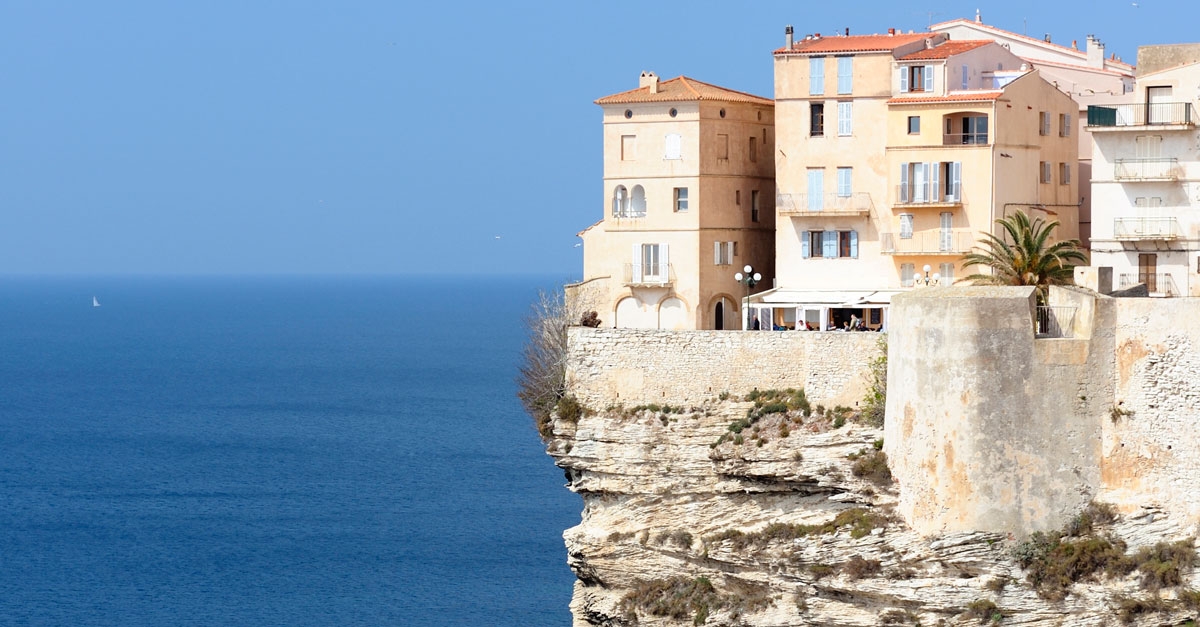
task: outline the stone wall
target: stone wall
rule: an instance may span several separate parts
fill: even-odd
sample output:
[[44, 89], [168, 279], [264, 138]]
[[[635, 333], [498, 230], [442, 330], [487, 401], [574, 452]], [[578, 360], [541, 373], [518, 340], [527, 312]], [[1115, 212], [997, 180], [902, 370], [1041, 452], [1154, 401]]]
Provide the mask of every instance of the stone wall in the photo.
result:
[[754, 389], [803, 388], [814, 403], [855, 407], [863, 398], [868, 386], [867, 371], [871, 360], [880, 354], [880, 333], [800, 332], [659, 331], [655, 330], [574, 328], [570, 329], [567, 378], [572, 391], [585, 405], [599, 408], [618, 403], [633, 405], [656, 402], [698, 403], [724, 392], [741, 395]]

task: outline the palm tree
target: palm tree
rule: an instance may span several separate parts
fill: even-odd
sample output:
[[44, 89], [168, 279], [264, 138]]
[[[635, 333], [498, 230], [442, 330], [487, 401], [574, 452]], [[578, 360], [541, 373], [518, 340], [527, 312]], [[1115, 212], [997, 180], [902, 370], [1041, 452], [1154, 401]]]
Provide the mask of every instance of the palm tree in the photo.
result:
[[964, 266], [982, 266], [991, 270], [988, 274], [976, 273], [962, 279], [976, 284], [993, 285], [1037, 286], [1039, 300], [1044, 302], [1046, 286], [1072, 284], [1074, 266], [1088, 262], [1078, 240], [1065, 240], [1048, 245], [1052, 232], [1060, 225], [1058, 221], [1045, 222], [1041, 217], [1032, 220], [1024, 213], [1018, 212], [996, 221], [1008, 236], [1004, 239], [987, 232], [980, 248], [964, 256]]

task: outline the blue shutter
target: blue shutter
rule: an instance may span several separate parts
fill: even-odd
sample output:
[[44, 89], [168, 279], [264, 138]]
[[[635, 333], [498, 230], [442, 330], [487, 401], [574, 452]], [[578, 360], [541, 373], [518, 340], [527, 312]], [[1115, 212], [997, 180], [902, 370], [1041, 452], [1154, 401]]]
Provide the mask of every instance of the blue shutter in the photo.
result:
[[824, 231], [822, 241], [823, 246], [822, 255], [827, 258], [837, 258], [838, 231]]
[[801, 254], [802, 258], [810, 258], [810, 231], [801, 231]]
[[858, 258], [858, 239], [856, 231], [850, 231], [850, 256], [853, 258]]
[[810, 95], [822, 95], [824, 92], [824, 73], [825, 57], [810, 57]]

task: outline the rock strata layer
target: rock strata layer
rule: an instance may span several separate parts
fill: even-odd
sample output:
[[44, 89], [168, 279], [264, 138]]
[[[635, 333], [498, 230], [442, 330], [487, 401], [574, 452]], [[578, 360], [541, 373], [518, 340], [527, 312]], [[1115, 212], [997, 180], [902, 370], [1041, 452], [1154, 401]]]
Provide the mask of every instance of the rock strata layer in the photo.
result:
[[[1196, 616], [1190, 595], [1191, 570], [1185, 564], [1179, 581], [1148, 588], [1143, 571], [1075, 575], [1060, 600], [1036, 589], [1013, 556], [1031, 545], [1023, 538], [972, 532], [922, 538], [895, 515], [898, 489], [883, 466], [881, 431], [825, 411], [805, 415], [800, 411], [767, 413], [748, 425], [749, 401], [712, 399], [694, 407], [614, 407], [584, 414], [576, 421], [556, 420], [548, 450], [584, 503], [582, 522], [564, 533], [570, 566], [578, 577], [571, 605], [575, 625], [737, 625], [760, 626], [976, 625], [994, 622], [1005, 625], [1179, 625]], [[1094, 526], [1090, 538], [1106, 538], [1131, 554], [1146, 546], [1194, 538], [1197, 531], [1156, 508], [1119, 502], [1117, 519]]]

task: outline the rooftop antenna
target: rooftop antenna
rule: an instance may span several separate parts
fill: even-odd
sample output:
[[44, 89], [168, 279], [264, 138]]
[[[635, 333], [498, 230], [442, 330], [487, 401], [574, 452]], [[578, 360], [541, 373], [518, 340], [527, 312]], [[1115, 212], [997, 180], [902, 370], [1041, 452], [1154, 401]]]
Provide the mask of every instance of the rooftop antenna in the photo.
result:
[[[932, 25], [932, 20], [934, 16], [944, 15], [942, 12], [927, 11], [925, 14], [927, 18], [927, 30], [929, 30]], [[919, 12], [914, 15], [921, 15]]]

